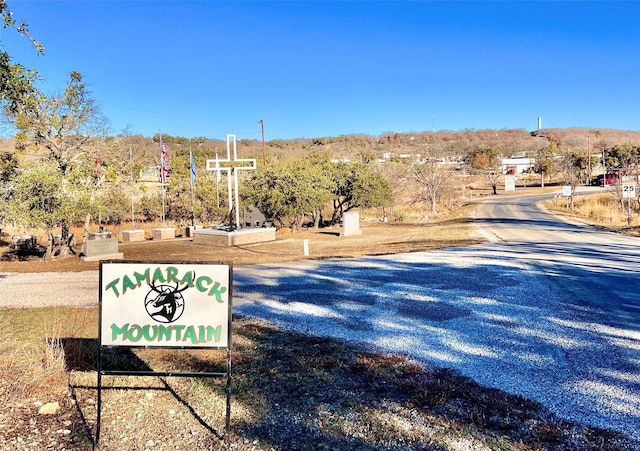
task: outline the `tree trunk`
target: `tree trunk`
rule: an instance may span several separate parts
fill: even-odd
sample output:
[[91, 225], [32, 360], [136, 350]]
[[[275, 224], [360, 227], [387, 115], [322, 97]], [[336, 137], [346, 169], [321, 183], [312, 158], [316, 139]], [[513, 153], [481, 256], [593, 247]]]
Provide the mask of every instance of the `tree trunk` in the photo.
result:
[[70, 251], [69, 242], [70, 239], [69, 234], [69, 224], [65, 222], [61, 226], [61, 234], [60, 241], [58, 245], [58, 254], [57, 256], [61, 258], [65, 258], [69, 256]]
[[82, 247], [83, 251], [86, 249], [86, 243], [88, 239], [89, 235], [89, 228], [91, 215], [89, 212], [86, 216], [84, 226], [81, 244], [81, 249]]
[[344, 211], [343, 206], [343, 201], [337, 200], [339, 199], [334, 199], [333, 203], [334, 207], [334, 210], [332, 215], [331, 224], [333, 225], [339, 222], [339, 221], [342, 217]]
[[54, 237], [51, 229], [49, 229], [47, 233], [48, 240], [47, 245], [47, 247], [45, 255], [45, 260], [51, 260], [53, 256], [54, 241]]

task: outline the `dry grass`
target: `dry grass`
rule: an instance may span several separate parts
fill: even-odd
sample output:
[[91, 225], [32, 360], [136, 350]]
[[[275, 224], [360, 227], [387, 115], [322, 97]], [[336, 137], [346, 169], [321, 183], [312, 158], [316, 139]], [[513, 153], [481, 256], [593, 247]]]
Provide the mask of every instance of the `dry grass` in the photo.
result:
[[[234, 317], [231, 431], [224, 439], [225, 381], [219, 378], [104, 377], [100, 449], [210, 449], [275, 450], [321, 449], [348, 450], [447, 450], [451, 449], [526, 450], [614, 450], [631, 449], [625, 438], [609, 431], [578, 427], [555, 419], [536, 402], [481, 386], [451, 370], [428, 367], [401, 356], [369, 354], [340, 341], [287, 332], [255, 319]], [[97, 384], [96, 372], [98, 309], [49, 308], [45, 309], [4, 309], [0, 316], [0, 450], [62, 449], [89, 450], [95, 447]], [[310, 231], [281, 237], [276, 243], [236, 248], [210, 248], [179, 239], [164, 243], [147, 242], [122, 246], [127, 259], [219, 260], [240, 264], [301, 259], [303, 238], [310, 241], [311, 258], [342, 257], [412, 251], [475, 243], [469, 236], [468, 210], [431, 224], [365, 224], [363, 236], [347, 240], [330, 231]], [[121, 349], [106, 354], [106, 361], [111, 367], [182, 371], [214, 371], [225, 363], [226, 353], [219, 351]], [[1, 263], [0, 271], [86, 270], [80, 263], [30, 261]], [[62, 407], [56, 415], [37, 415], [39, 404], [56, 401]]]
[[629, 224], [628, 204], [627, 199], [624, 199], [624, 206], [621, 206], [620, 200], [611, 192], [602, 192], [604, 193], [576, 196], [574, 198], [573, 209], [569, 207], [564, 199], [551, 201], [546, 201], [545, 206], [552, 212], [566, 216], [576, 220], [597, 226], [608, 230], [633, 236], [640, 236], [640, 212], [637, 200], [632, 200], [631, 205], [631, 221]]
[[[470, 215], [475, 205], [468, 204], [456, 212], [432, 222], [422, 223], [389, 222], [383, 223], [372, 219], [361, 223], [362, 236], [340, 237], [341, 227], [308, 230], [292, 233], [287, 229], [279, 231], [277, 241], [251, 245], [228, 247], [193, 244], [190, 238], [178, 238], [174, 240], [119, 243], [119, 249], [126, 259], [136, 260], [211, 261], [221, 261], [235, 265], [242, 265], [294, 261], [305, 257], [303, 253], [303, 240], [308, 240], [311, 260], [332, 257], [356, 257], [375, 254], [387, 254], [443, 248], [453, 246], [465, 246], [480, 242], [469, 237]], [[35, 257], [22, 258], [6, 246], [0, 246], [0, 272], [32, 272], [97, 270], [98, 262], [82, 262], [76, 258], [48, 261]]]

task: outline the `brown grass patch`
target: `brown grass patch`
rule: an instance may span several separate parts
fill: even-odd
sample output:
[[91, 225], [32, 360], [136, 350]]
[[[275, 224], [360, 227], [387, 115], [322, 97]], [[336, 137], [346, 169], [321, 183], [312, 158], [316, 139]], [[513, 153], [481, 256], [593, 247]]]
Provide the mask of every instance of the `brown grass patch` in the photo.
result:
[[[220, 261], [237, 265], [244, 265], [293, 261], [305, 258], [303, 250], [303, 239], [309, 242], [309, 259], [357, 257], [367, 255], [379, 255], [435, 249], [454, 246], [465, 246], [481, 242], [470, 238], [469, 232], [472, 221], [468, 218], [476, 204], [468, 204], [456, 212], [427, 223], [383, 222], [377, 221], [361, 222], [362, 235], [346, 237], [340, 236], [341, 227], [313, 229], [292, 233], [287, 230], [278, 232], [277, 241], [241, 246], [211, 246], [194, 244], [190, 238], [179, 238], [163, 241], [148, 241], [129, 243], [119, 243], [119, 249], [127, 260], [155, 261], [170, 259], [174, 261]], [[100, 266], [97, 262], [83, 262], [76, 258], [57, 259], [49, 262], [37, 257], [20, 260], [6, 247], [0, 247], [4, 257], [0, 262], [0, 272], [40, 272], [55, 271], [59, 272], [95, 270]]]
[[565, 199], [549, 201], [545, 202], [545, 206], [552, 212], [586, 223], [619, 233], [632, 236], [640, 236], [640, 211], [637, 200], [632, 199], [631, 206], [630, 224], [629, 217], [628, 200], [624, 198], [624, 205], [621, 205], [620, 200], [611, 192], [604, 192], [602, 193], [574, 196], [573, 209], [568, 206]]

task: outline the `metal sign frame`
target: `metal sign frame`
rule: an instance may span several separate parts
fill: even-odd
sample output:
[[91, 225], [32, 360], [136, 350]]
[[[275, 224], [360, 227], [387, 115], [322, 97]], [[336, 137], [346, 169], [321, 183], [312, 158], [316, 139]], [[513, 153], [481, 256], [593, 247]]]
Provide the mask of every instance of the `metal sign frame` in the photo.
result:
[[[225, 392], [226, 396], [225, 438], [230, 429], [231, 395], [232, 308], [232, 265], [228, 264], [208, 262], [180, 262], [134, 261], [119, 260], [100, 262], [99, 279], [99, 348], [97, 367], [97, 415], [95, 445], [99, 444], [100, 436], [102, 397], [102, 376], [218, 377], [226, 378]], [[182, 309], [175, 321], [185, 312], [187, 303], [181, 293], [188, 289], [195, 290], [200, 298], [208, 296], [223, 305], [218, 307], [224, 308], [226, 317], [226, 334], [218, 333], [217, 329], [207, 330], [204, 326], [200, 326], [189, 334], [191, 345], [185, 345], [159, 340], [146, 346], [137, 344], [138, 341], [129, 340], [132, 344], [126, 343], [126, 334], [117, 326], [111, 335], [122, 335], [123, 342], [114, 344], [112, 340], [106, 339], [107, 344], [102, 343], [104, 335], [103, 320], [113, 318], [105, 305], [109, 296], [117, 298], [129, 291], [129, 298], [135, 297], [140, 298], [141, 291], [130, 293], [143, 287], [143, 283], [147, 283], [148, 292], [146, 298], [137, 307], [153, 319], [154, 315], [149, 310], [154, 308], [154, 304], [171, 304], [174, 312]], [[133, 349], [207, 349], [226, 350], [226, 364], [225, 371], [214, 372], [202, 371], [188, 372], [103, 369], [103, 350], [122, 347]], [[133, 278], [126, 276], [119, 280], [121, 291], [117, 287], [117, 283], [104, 277], [115, 266], [123, 268], [149, 267], [148, 271], [132, 272]], [[225, 275], [227, 286], [223, 287], [205, 273], [192, 271], [191, 276], [187, 270], [180, 273], [179, 269], [196, 268], [201, 269], [207, 267]], [[171, 323], [173, 319], [164, 314], [152, 327], [159, 336], [161, 327], [165, 338], [171, 335], [172, 326], [162, 326], [162, 323]], [[222, 341], [222, 345], [208, 344], [209, 340], [215, 342]], [[126, 303], [127, 299], [122, 296], [120, 303]], [[187, 342], [187, 332], [181, 341]], [[142, 334], [142, 328], [138, 328], [136, 333]], [[169, 283], [176, 282], [175, 290]], [[184, 288], [179, 289], [180, 282], [184, 284]], [[151, 267], [157, 268], [152, 274]], [[146, 327], [147, 336], [150, 329]], [[196, 312], [200, 319], [203, 317]]]

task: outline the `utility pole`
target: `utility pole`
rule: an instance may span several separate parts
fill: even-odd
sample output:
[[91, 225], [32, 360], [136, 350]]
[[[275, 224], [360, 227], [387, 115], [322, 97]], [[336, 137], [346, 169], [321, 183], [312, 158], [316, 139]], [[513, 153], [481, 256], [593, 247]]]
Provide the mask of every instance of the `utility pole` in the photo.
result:
[[261, 120], [257, 122], [261, 125], [261, 135], [262, 139], [261, 144], [263, 160], [263, 166], [266, 166], [266, 159], [265, 148], [264, 129], [264, 122], [261, 118]]
[[591, 153], [590, 138], [590, 134], [588, 134], [587, 137], [587, 145], [588, 165], [588, 184], [592, 183], [591, 182], [592, 175], [591, 162]]
[[602, 152], [602, 156], [603, 170], [603, 186], [605, 186], [606, 188], [607, 182], [607, 175], [605, 157], [605, 148], [603, 147], [601, 148]]

